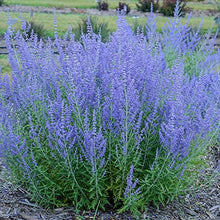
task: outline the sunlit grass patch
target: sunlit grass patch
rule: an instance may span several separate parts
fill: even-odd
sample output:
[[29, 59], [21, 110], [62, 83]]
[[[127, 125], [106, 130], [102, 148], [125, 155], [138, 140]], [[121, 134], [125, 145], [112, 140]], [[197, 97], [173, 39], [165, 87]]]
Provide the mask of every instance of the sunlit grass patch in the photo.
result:
[[187, 2], [186, 7], [188, 7], [192, 8], [192, 10], [204, 11], [209, 10], [217, 10], [216, 6], [213, 4], [206, 4], [199, 2], [200, 3], [191, 2]]
[[[61, 0], [63, 1], [57, 0], [52, 0], [54, 1], [48, 0], [37, 0], [39, 1], [31, 0], [8, 0], [7, 3], [8, 4], [26, 5], [35, 6], [53, 7], [60, 8], [69, 7], [82, 8], [80, 9], [87, 8], [96, 8], [97, 6], [97, 2], [96, 4], [95, 0]], [[111, 8], [113, 9], [117, 7], [119, 2], [120, 1], [112, 0], [107, 2], [109, 3], [109, 8]], [[136, 0], [133, 0], [128, 2], [129, 6], [134, 9], [136, 8]]]
[[11, 67], [9, 63], [8, 56], [6, 55], [0, 55], [0, 66], [2, 66], [1, 73], [3, 75], [7, 73], [9, 74], [11, 71]]
[[[80, 22], [85, 15], [83, 14], [57, 14], [58, 32], [60, 35], [64, 34], [71, 24], [73, 29], [77, 27]], [[54, 20], [54, 14], [35, 13], [32, 20], [37, 24], [42, 24], [45, 30], [47, 36], [54, 37], [54, 28], [53, 24]], [[100, 20], [104, 22], [108, 23], [109, 28], [112, 32], [116, 30], [116, 24], [117, 16], [95, 16]], [[213, 25], [213, 32], [215, 32], [217, 28], [216, 24], [214, 22], [214, 17], [205, 17], [203, 22], [202, 31], [207, 32]], [[0, 18], [1, 16], [0, 24], [1, 28], [0, 30], [0, 34], [2, 34], [6, 31], [7, 27], [8, 13], [6, 12], [0, 12]], [[136, 21], [140, 25], [146, 25], [146, 17], [135, 18], [135, 17], [128, 16], [126, 18], [130, 25], [133, 25]], [[159, 16], [156, 18], [157, 22], [157, 28], [159, 32], [163, 29], [162, 28], [167, 21], [172, 18]], [[198, 27], [203, 18], [195, 17], [191, 19], [189, 24], [193, 27]], [[18, 20], [14, 26], [16, 29], [20, 29], [21, 23], [19, 19], [20, 15], [19, 13], [13, 13], [9, 13], [12, 18], [17, 18]], [[29, 13], [22, 13], [22, 15], [27, 21], [31, 20]], [[183, 18], [181, 22], [186, 24], [187, 18]]]

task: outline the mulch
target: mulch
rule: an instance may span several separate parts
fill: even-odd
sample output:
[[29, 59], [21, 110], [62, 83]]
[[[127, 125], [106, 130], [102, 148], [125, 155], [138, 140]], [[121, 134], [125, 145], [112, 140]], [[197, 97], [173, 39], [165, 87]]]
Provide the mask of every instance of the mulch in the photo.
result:
[[[199, 179], [204, 180], [202, 186], [197, 190], [192, 189], [190, 193], [179, 197], [164, 207], [157, 208], [152, 206], [148, 206], [148, 211], [142, 215], [140, 219], [161, 220], [220, 220], [220, 152], [220, 146], [215, 146], [211, 148], [208, 156], [206, 156], [209, 161], [209, 167], [200, 174]], [[11, 219], [16, 220], [36, 220], [40, 219], [53, 220], [88, 219], [117, 220], [133, 220], [138, 219], [133, 217], [130, 213], [117, 214], [117, 212], [113, 210], [107, 210], [106, 212], [98, 211], [95, 215], [95, 212], [90, 210], [86, 211], [76, 212], [73, 207], [58, 208], [53, 210], [47, 210], [32, 202], [28, 194], [23, 188], [15, 186], [11, 180], [9, 171], [7, 171], [1, 159], [0, 162], [0, 220], [7, 220]], [[205, 182], [208, 176], [211, 181], [209, 182]]]

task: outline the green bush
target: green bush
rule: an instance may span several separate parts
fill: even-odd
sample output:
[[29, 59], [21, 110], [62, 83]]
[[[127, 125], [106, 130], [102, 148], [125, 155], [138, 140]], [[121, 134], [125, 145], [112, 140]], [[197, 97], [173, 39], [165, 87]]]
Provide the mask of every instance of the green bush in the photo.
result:
[[102, 2], [98, 2], [98, 9], [99, 11], [103, 10], [104, 11], [108, 11], [109, 6], [108, 2], [104, 1], [100, 1]]
[[214, 1], [214, 5], [215, 4], [218, 11], [218, 13], [216, 17], [214, 19], [218, 29], [219, 30], [218, 35], [220, 35], [220, 1], [216, 0]]
[[132, 26], [132, 30], [134, 33], [136, 35], [140, 33], [144, 33], [142, 34], [146, 35], [146, 25], [140, 25], [137, 20], [138, 19], [135, 19], [133, 25]]
[[31, 22], [26, 22], [25, 27], [26, 25], [26, 27], [25, 31], [23, 35], [27, 38], [30, 38], [32, 34], [37, 35], [38, 39], [40, 39], [44, 37], [45, 36], [45, 32], [44, 28], [42, 24], [38, 24], [33, 21], [29, 21]]
[[1, 7], [4, 3], [4, 0], [0, 0], [0, 5]]
[[156, 0], [156, 2], [153, 0], [138, 0], [138, 3], [136, 4], [138, 11], [146, 12], [150, 12], [151, 10], [151, 2], [153, 7], [153, 12], [157, 11], [159, 7], [159, 0]]
[[88, 32], [88, 24], [91, 24], [92, 30], [95, 34], [100, 34], [103, 42], [105, 42], [108, 40], [110, 32], [110, 30], [107, 23], [102, 21], [99, 21], [97, 17], [93, 16], [91, 16], [88, 20], [88, 17], [86, 16], [82, 18], [80, 23], [78, 23], [78, 25], [73, 31], [75, 35], [75, 38], [78, 42], [81, 38], [82, 34], [87, 34]]
[[122, 11], [126, 9], [125, 14], [128, 14], [130, 12], [130, 8], [129, 5], [123, 2], [119, 2], [118, 8], [115, 10]]
[[[163, 3], [162, 7], [160, 8], [160, 12], [164, 14], [166, 16], [174, 16], [174, 13], [177, 2], [177, 0], [164, 0]], [[184, 0], [180, 0], [179, 3], [179, 12], [181, 16], [185, 16], [186, 10], [185, 5], [186, 7], [186, 1]]]

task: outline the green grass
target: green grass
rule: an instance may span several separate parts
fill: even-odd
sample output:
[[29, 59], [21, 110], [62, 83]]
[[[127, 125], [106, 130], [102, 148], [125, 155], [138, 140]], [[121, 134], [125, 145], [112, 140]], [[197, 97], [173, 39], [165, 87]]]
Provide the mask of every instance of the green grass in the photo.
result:
[[[39, 6], [49, 7], [64, 8], [64, 7], [71, 8], [82, 8], [80, 9], [87, 8], [96, 8], [97, 4], [94, 0], [5, 0], [5, 3], [9, 5], [20, 5]], [[193, 9], [194, 10], [206, 10], [210, 9], [211, 10], [215, 10], [216, 6], [212, 4], [205, 4], [202, 2], [197, 2], [196, 4], [189, 2], [187, 2], [187, 7], [189, 7]], [[109, 8], [114, 9], [118, 6], [119, 0], [110, 0], [108, 1], [109, 5]], [[136, 3], [139, 1], [135, 0], [126, 1], [129, 5], [132, 9], [136, 9]], [[126, 2], [122, 0], [121, 0], [122, 2]]]
[[[77, 27], [77, 25], [81, 20], [81, 18], [86, 15], [80, 14], [57, 14], [58, 31], [60, 34], [65, 33], [69, 26], [72, 25], [73, 28]], [[33, 19], [33, 21], [44, 26], [45, 32], [46, 30], [46, 35], [52, 37], [54, 32], [54, 29], [53, 24], [54, 18], [53, 14], [35, 13]], [[109, 25], [109, 29], [112, 31], [116, 30], [116, 24], [117, 16], [99, 16], [97, 17], [103, 21], [103, 22], [107, 22]], [[213, 27], [215, 31], [217, 27], [214, 21], [214, 17], [205, 17], [204, 20], [202, 28], [203, 32], [207, 32], [212, 25], [213, 23]], [[8, 16], [7, 12], [0, 12], [0, 18], [1, 16], [0, 25], [1, 29], [0, 30], [0, 34], [2, 34], [6, 31], [7, 27], [6, 23], [8, 18], [7, 16]], [[167, 17], [159, 17], [159, 16], [156, 18], [157, 22], [158, 31], [161, 31], [163, 26], [167, 22], [169, 18]], [[138, 19], [138, 23], [143, 25], [146, 24], [146, 17], [141, 18], [137, 18], [127, 17], [128, 22], [132, 25], [134, 23], [135, 19]], [[196, 17], [195, 18], [191, 18], [190, 23], [193, 27], [198, 27], [202, 19], [203, 18]], [[23, 13], [22, 15], [26, 20], [30, 20], [30, 16], [29, 13]], [[19, 13], [10, 13], [11, 18], [19, 18]], [[15, 24], [15, 28], [20, 28], [20, 21], [19, 21]], [[183, 18], [182, 21], [184, 23], [186, 22], [187, 18]]]
[[[79, 23], [81, 19], [80, 18], [84, 15], [74, 14], [66, 14], [68, 15], [61, 14], [57, 14], [58, 28], [59, 32], [66, 32], [67, 28], [68, 30], [69, 25], [72, 25], [74, 29], [75, 26], [76, 28], [77, 23]], [[43, 25], [47, 35], [51, 37], [54, 35], [54, 25], [53, 27], [54, 18], [53, 14], [37, 13], [35, 13], [34, 16], [33, 21], [38, 24], [42, 24]], [[7, 12], [0, 12], [0, 18], [1, 16], [0, 25], [1, 29], [0, 30], [0, 34], [3, 34], [6, 30], [7, 29], [7, 25], [6, 23], [8, 19], [8, 15]], [[10, 13], [10, 16], [13, 18], [18, 18], [18, 22], [13, 26], [17, 29], [18, 29], [22, 26], [21, 25], [19, 18], [19, 13]], [[22, 13], [22, 16], [28, 21], [30, 20], [30, 16], [29, 13]]]
[[[52, 7], [61, 8], [66, 7], [84, 8], [96, 8], [97, 6], [97, 2], [96, 4], [95, 0], [6, 0], [6, 3], [10, 5], [15, 5], [13, 4], [21, 5], [40, 6], [48, 7]], [[119, 1], [115, 0], [110, 0], [112, 1], [108, 1], [109, 3], [110, 8], [116, 8], [117, 6]], [[128, 2], [128, 3], [130, 7], [135, 8], [136, 6], [136, 0], [132, 0]]]
[[197, 3], [187, 2], [186, 7], [192, 8], [192, 10], [198, 10], [202, 11], [211, 10], [217, 10], [217, 7], [213, 4], [209, 4], [199, 3], [201, 2]]
[[11, 72], [11, 68], [8, 60], [8, 56], [6, 55], [0, 55], [0, 66], [2, 66], [2, 71], [1, 72], [3, 76], [5, 73], [10, 73]]

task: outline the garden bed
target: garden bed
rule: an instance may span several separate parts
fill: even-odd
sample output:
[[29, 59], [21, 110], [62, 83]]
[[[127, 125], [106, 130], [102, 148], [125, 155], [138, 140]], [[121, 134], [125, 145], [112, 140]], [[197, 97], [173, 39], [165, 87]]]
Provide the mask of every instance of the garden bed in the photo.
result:
[[[177, 199], [165, 206], [158, 209], [152, 206], [148, 206], [148, 212], [143, 215], [145, 219], [156, 220], [174, 220], [178, 219], [185, 220], [191, 219], [198, 220], [220, 220], [220, 177], [218, 169], [219, 169], [220, 147], [215, 146], [210, 149], [210, 154], [207, 159], [210, 161], [210, 167], [205, 170], [204, 171], [199, 178], [204, 180], [204, 184], [201, 188]], [[17, 187], [11, 182], [9, 174], [0, 160], [0, 220], [17, 219], [32, 220], [45, 219], [49, 220], [68, 219], [80, 219], [81, 216], [84, 219], [92, 219], [95, 215], [95, 211], [80, 211], [76, 213], [73, 207], [59, 208], [49, 211], [39, 206], [31, 201], [26, 191], [22, 187]], [[106, 210], [106, 213], [98, 211], [95, 219], [109, 220], [118, 219], [130, 220], [135, 219], [130, 213], [124, 213], [120, 215], [111, 210]], [[208, 177], [212, 180], [207, 182], [207, 178]]]

